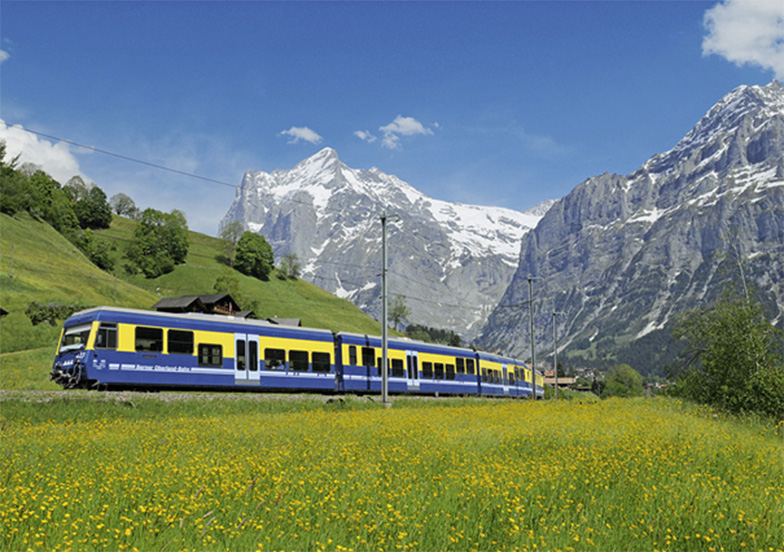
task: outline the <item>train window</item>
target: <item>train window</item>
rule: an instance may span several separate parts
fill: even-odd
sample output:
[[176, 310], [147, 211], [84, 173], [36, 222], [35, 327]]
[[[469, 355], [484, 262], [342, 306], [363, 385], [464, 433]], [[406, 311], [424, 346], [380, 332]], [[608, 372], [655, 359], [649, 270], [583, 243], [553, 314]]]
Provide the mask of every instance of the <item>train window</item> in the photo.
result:
[[246, 356], [245, 347], [245, 339], [240, 339], [236, 341], [236, 369], [239, 371], [245, 371]]
[[481, 369], [481, 381], [484, 382], [488, 382], [488, 378], [487, 371], [486, 369]]
[[83, 324], [85, 325], [73, 326], [65, 329], [60, 349], [60, 353], [70, 350], [81, 349], [85, 348], [91, 331], [91, 324]]
[[392, 377], [398, 377], [402, 378], [406, 376], [404, 365], [402, 359], [392, 359], [391, 364], [392, 362]]
[[293, 350], [289, 352], [289, 366], [292, 371], [306, 372], [309, 370], [308, 351], [295, 351]]
[[357, 350], [356, 346], [352, 345], [350, 346], [349, 347], [349, 365], [356, 366], [357, 364]]
[[101, 323], [98, 330], [96, 337], [95, 347], [102, 349], [117, 349], [117, 325], [115, 324]]
[[423, 378], [433, 379], [433, 364], [430, 362], [422, 362], [422, 374]]
[[312, 355], [313, 372], [328, 373], [331, 369], [331, 359], [329, 353], [324, 353], [314, 352]]
[[200, 344], [198, 348], [199, 366], [220, 367], [222, 366], [222, 345], [204, 344]]
[[135, 345], [136, 351], [149, 352], [162, 352], [163, 348], [163, 329], [159, 328], [155, 328], [138, 326], [135, 330]]
[[466, 373], [470, 375], [474, 375], [475, 373], [474, 365], [475, 365], [474, 359], [466, 359]]
[[407, 361], [408, 379], [418, 379], [418, 374], [417, 357], [412, 355], [407, 355]]
[[248, 367], [250, 371], [258, 371], [258, 343], [255, 341], [249, 341]]
[[460, 374], [464, 374], [465, 372], [465, 359], [461, 358], [456, 358], [456, 363], [457, 373]]
[[435, 363], [435, 379], [444, 379], [444, 364], [442, 363]]
[[455, 380], [455, 366], [451, 364], [447, 364], [446, 367], [446, 379], [449, 380]]
[[285, 351], [281, 349], [266, 348], [264, 361], [266, 370], [285, 370]]
[[168, 341], [167, 344], [169, 354], [185, 354], [189, 355], [193, 354], [194, 348], [194, 333], [191, 331], [169, 330], [167, 334]]
[[376, 366], [376, 362], [375, 351], [373, 348], [367, 347], [362, 347], [362, 365], [366, 367], [371, 367]]
[[510, 372], [509, 375], [508, 380], [509, 378], [509, 385], [514, 385], [515, 383], [515, 376], [513, 372]]

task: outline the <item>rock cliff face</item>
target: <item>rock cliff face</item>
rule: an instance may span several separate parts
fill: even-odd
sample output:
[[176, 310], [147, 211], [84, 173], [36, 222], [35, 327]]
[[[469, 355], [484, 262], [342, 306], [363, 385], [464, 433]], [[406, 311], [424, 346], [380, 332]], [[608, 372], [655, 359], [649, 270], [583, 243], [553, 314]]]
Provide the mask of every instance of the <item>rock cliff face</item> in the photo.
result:
[[[766, 87], [742, 86], [721, 99], [672, 150], [654, 156], [630, 175], [605, 174], [586, 180], [550, 209], [535, 229], [523, 237], [518, 269], [499, 305], [528, 303], [528, 275], [534, 275], [535, 338], [539, 355], [553, 352], [553, 309], [561, 313], [556, 316], [559, 347], [566, 346], [575, 358], [599, 360], [604, 355], [613, 355], [648, 372], [658, 372], [674, 356], [669, 337], [676, 314], [716, 297], [729, 279], [755, 284], [777, 324], [784, 322], [784, 98], [784, 86], [775, 81]], [[529, 355], [528, 309], [500, 307], [493, 312], [478, 342], [485, 347]]]
[[455, 331], [468, 339], [473, 338], [508, 285], [517, 266], [521, 237], [540, 220], [552, 202], [541, 205], [526, 213], [500, 208], [472, 206], [445, 202], [427, 197], [406, 183], [377, 169], [355, 170], [342, 163], [333, 149], [326, 148], [288, 170], [247, 172], [234, 201], [221, 224], [241, 220], [247, 229], [263, 234], [273, 247], [276, 259], [293, 252], [303, 264], [302, 277], [331, 292], [350, 300], [376, 319], [380, 319], [381, 305], [381, 212], [388, 212], [389, 295], [403, 294], [412, 313], [407, 321]]

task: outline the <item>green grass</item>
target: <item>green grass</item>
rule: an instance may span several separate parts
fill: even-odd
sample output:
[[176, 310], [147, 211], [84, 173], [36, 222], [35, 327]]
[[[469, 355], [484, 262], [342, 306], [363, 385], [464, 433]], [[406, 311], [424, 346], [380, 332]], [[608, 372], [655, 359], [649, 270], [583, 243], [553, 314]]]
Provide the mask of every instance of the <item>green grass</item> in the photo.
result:
[[254, 395], [189, 395], [187, 400], [168, 400], [170, 396], [87, 393], [4, 394], [2, 400], [3, 454], [0, 458], [0, 537], [8, 549], [57, 550], [596, 550], [784, 550], [784, 467], [780, 462], [783, 426], [734, 420], [669, 399], [542, 402], [503, 400], [398, 400], [392, 409], [358, 398], [326, 404], [314, 398], [260, 398]]
[[[60, 328], [46, 324], [32, 325], [24, 311], [30, 302], [72, 304], [79, 304], [91, 306], [106, 304], [129, 307], [148, 306], [156, 301], [154, 294], [104, 272], [90, 263], [81, 252], [47, 224], [41, 223], [22, 213], [13, 218], [0, 213], [0, 303], [10, 314], [0, 321], [0, 353], [16, 352], [47, 347], [53, 352]], [[3, 355], [3, 372], [7, 357]]]

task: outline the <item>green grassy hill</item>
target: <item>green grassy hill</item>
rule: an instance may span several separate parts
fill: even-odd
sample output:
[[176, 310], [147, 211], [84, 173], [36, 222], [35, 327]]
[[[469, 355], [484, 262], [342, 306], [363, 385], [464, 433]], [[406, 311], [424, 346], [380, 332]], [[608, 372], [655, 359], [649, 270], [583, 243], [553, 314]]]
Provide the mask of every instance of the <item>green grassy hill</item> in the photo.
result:
[[[97, 268], [74, 246], [48, 225], [35, 220], [26, 214], [17, 214], [14, 218], [0, 213], [0, 304], [9, 313], [0, 323], [0, 389], [56, 389], [47, 379], [60, 328], [45, 323], [33, 326], [24, 311], [31, 302], [73, 304], [88, 306], [108, 305], [148, 309], [163, 297], [213, 293], [215, 282], [228, 268], [221, 260], [225, 254], [222, 240], [193, 232], [189, 233], [190, 247], [186, 262], [169, 274], [153, 279], [125, 274], [122, 257], [131, 240], [136, 222], [115, 216], [111, 228], [97, 233], [100, 238], [116, 243], [114, 275]], [[300, 318], [304, 326], [380, 335], [381, 326], [352, 304], [302, 280], [281, 280], [274, 275], [266, 282], [234, 272], [239, 284], [239, 296], [255, 303], [257, 317]]]

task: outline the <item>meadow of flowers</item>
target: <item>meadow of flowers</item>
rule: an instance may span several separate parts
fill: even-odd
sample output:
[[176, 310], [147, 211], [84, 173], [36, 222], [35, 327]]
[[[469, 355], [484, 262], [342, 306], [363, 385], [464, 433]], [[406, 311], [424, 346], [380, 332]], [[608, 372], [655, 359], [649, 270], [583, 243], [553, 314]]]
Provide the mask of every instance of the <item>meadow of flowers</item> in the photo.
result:
[[506, 550], [784, 550], [784, 468], [782, 461], [782, 426], [737, 422], [666, 399], [531, 403], [526, 401], [400, 402], [393, 409], [316, 406], [305, 411], [259, 412], [250, 399], [228, 412], [190, 414], [181, 408], [145, 416], [138, 413], [147, 403], [137, 401], [125, 416], [116, 409], [96, 409], [77, 417], [72, 407], [59, 417], [57, 400], [36, 405], [36, 416], [20, 415], [7, 398], [2, 410], [2, 454], [0, 478], [0, 544], [5, 550]]

